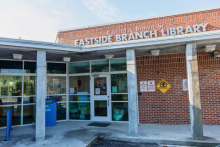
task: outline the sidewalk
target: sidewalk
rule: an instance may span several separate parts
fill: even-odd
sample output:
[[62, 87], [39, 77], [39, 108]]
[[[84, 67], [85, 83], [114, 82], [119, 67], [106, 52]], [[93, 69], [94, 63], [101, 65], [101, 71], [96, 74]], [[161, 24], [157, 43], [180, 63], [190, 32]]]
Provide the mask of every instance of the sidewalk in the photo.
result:
[[57, 126], [53, 127], [46, 127], [46, 139], [38, 142], [34, 141], [35, 135], [35, 126], [16, 127], [12, 130], [10, 135], [11, 141], [2, 141], [5, 139], [6, 129], [0, 129], [0, 146], [18, 146], [16, 147], [25, 146], [30, 146], [34, 147], [41, 146], [54, 146], [52, 147], [70, 146], [85, 147], [98, 137], [101, 137], [105, 139], [116, 140], [132, 141], [141, 142], [148, 142], [161, 144], [178, 145], [192, 145], [196, 146], [209, 145], [215, 145], [220, 144], [220, 126], [210, 126], [204, 125], [204, 141], [192, 141], [190, 132], [189, 125], [172, 125], [150, 124], [139, 124], [139, 133], [138, 137], [130, 137], [128, 134], [128, 123], [113, 123], [106, 127], [100, 127], [88, 126], [86, 125], [92, 122], [86, 121], [66, 121], [57, 123]]

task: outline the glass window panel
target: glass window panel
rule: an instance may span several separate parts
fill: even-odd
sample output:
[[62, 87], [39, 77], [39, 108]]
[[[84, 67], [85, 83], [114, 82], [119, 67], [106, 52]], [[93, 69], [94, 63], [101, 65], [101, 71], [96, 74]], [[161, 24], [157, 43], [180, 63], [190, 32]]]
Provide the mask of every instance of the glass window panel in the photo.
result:
[[112, 102], [112, 121], [128, 121], [128, 102]]
[[80, 73], [90, 73], [90, 62], [81, 62], [77, 63], [69, 63], [69, 74]]
[[109, 60], [104, 60], [100, 61], [92, 61], [91, 64], [92, 72], [109, 72]]
[[0, 96], [21, 96], [22, 94], [21, 95], [22, 91], [22, 77], [20, 76], [0, 76]]
[[26, 62], [25, 60], [24, 65], [24, 73], [36, 73], [36, 62]]
[[17, 104], [21, 104], [21, 97], [12, 97], [10, 98], [0, 98], [0, 105], [6, 105]]
[[66, 95], [57, 95], [53, 96], [49, 96], [46, 98], [48, 98], [51, 99], [49, 98], [53, 99], [57, 99], [57, 102], [64, 101], [66, 101]]
[[[12, 107], [12, 125], [21, 125], [21, 106], [10, 106]], [[5, 106], [7, 107], [0, 107], [0, 127], [4, 127], [6, 126], [7, 116], [7, 110], [11, 107], [9, 106]]]
[[95, 110], [95, 115], [93, 116], [107, 116], [107, 101], [99, 101], [98, 100], [94, 101], [95, 105], [94, 103], [95, 106], [94, 108]]
[[90, 76], [73, 76], [75, 77], [70, 77], [69, 80], [69, 88], [70, 86], [69, 93], [72, 94], [89, 94], [90, 92]]
[[90, 95], [69, 95], [69, 101], [90, 101]]
[[52, 73], [53, 74], [66, 74], [66, 63], [47, 63], [47, 73], [51, 73], [50, 74]]
[[36, 112], [36, 106], [34, 105], [23, 105], [23, 124], [31, 124], [35, 123], [35, 122], [36, 114], [35, 116]]
[[22, 65], [23, 65], [22, 61], [10, 61], [0, 60], [0, 73], [22, 73]]
[[111, 89], [112, 93], [127, 93], [127, 74], [111, 74]]
[[107, 95], [107, 88], [106, 79], [107, 81], [106, 77], [101, 77], [97, 78], [94, 78], [94, 95]]
[[112, 94], [111, 97], [112, 97], [112, 101], [128, 101], [128, 95], [126, 94]]
[[111, 71], [126, 71], [127, 69], [126, 63], [126, 59], [119, 59], [115, 60], [110, 60], [111, 66]]
[[36, 95], [36, 76], [24, 76], [24, 96], [32, 95]]
[[47, 76], [47, 94], [66, 94], [66, 77], [56, 76]]
[[76, 103], [69, 103], [69, 119], [80, 120], [90, 120], [90, 103], [88, 102], [78, 102]]
[[24, 97], [23, 99], [23, 103], [26, 104], [31, 103], [35, 103], [36, 101], [36, 97], [31, 97], [33, 96], [29, 97]]
[[57, 103], [57, 120], [66, 120], [66, 103]]

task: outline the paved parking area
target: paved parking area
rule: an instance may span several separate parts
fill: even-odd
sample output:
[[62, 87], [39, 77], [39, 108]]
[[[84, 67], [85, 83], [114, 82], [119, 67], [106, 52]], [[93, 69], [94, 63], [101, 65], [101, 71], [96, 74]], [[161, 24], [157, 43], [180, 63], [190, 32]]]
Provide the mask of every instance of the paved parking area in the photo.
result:
[[[115, 122], [110, 125], [106, 127], [86, 126], [92, 121], [67, 121], [63, 122], [58, 122], [57, 126], [51, 127], [46, 128], [46, 140], [36, 142], [34, 139], [35, 137], [35, 125], [19, 127], [15, 127], [11, 132], [10, 138], [13, 140], [9, 141], [2, 141], [5, 139], [6, 129], [0, 129], [0, 146], [15, 146], [19, 147], [28, 146], [52, 146], [56, 147], [65, 146], [72, 146], [73, 144], [78, 147], [85, 147], [89, 144], [95, 139], [99, 136], [104, 139], [130, 141], [135, 142], [155, 142], [161, 144], [167, 144], [171, 143], [184, 145], [184, 143], [191, 142], [195, 142], [191, 138], [190, 128], [189, 125], [172, 125], [150, 124], [139, 124], [139, 133], [138, 137], [130, 137], [128, 134], [128, 123], [121, 123]], [[212, 143], [220, 143], [220, 126], [210, 126], [204, 125], [204, 135], [205, 140], [199, 143], [203, 144], [203, 143], [207, 142]]]

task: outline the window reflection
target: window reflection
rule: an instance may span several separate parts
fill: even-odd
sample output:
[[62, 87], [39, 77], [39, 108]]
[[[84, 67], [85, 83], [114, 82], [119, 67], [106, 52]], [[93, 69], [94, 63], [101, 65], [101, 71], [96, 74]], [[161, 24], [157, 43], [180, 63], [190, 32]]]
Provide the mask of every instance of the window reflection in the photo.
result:
[[64, 101], [66, 101], [66, 95], [57, 95], [53, 96], [49, 96], [46, 98], [48, 98], [51, 99], [49, 98], [53, 99], [57, 99], [57, 102]]
[[26, 62], [25, 60], [24, 65], [24, 73], [36, 73], [36, 62]]
[[54, 74], [66, 74], [66, 63], [47, 63], [47, 73]]
[[20, 61], [12, 61], [0, 60], [0, 73], [22, 73], [22, 63], [24, 62]]
[[70, 74], [79, 73], [89, 73], [90, 71], [90, 62], [80, 62], [78, 63], [70, 63], [69, 66], [69, 72]]
[[69, 117], [70, 119], [81, 120], [90, 120], [90, 103], [84, 102], [86, 103], [79, 102], [81, 103], [69, 103]]
[[60, 76], [48, 76], [47, 79], [47, 94], [66, 94], [66, 77]]
[[23, 97], [23, 102], [24, 104], [31, 103], [35, 103], [36, 101], [36, 97], [31, 97], [33, 96], [29, 97]]
[[22, 77], [20, 76], [0, 76], [0, 95], [1, 97], [8, 96], [19, 96], [23, 95], [20, 93], [22, 93], [21, 89], [22, 91]]
[[10, 98], [0, 98], [0, 105], [6, 105], [17, 104], [21, 104], [21, 97], [12, 97]]
[[127, 69], [126, 70], [127, 66], [126, 63], [126, 59], [118, 59], [114, 60], [110, 60], [111, 66], [111, 71], [126, 71]]
[[112, 120], [115, 121], [128, 121], [128, 102], [113, 102], [112, 105]]
[[127, 93], [127, 74], [112, 74], [111, 77], [111, 89], [112, 93]]
[[24, 105], [23, 108], [23, 124], [30, 124], [35, 123], [36, 109], [35, 105]]
[[101, 77], [97, 78], [94, 78], [94, 95], [107, 95], [107, 90], [106, 77]]
[[100, 61], [92, 61], [91, 64], [92, 72], [109, 72], [109, 60], [104, 60]]
[[57, 120], [65, 120], [66, 118], [66, 103], [57, 103]]
[[36, 77], [34, 76], [24, 76], [24, 96], [33, 95], [37, 94], [36, 93]]
[[[21, 106], [11, 106], [12, 108], [12, 125], [21, 125]], [[5, 107], [0, 107], [0, 120], [1, 124], [0, 122], [0, 127], [4, 127], [6, 126], [7, 116], [6, 118], [7, 114], [7, 110], [11, 107], [7, 106]]]
[[70, 77], [69, 82], [70, 87], [68, 88], [70, 88], [69, 91], [70, 94], [81, 94], [86, 95], [90, 93], [90, 76], [73, 76], [75, 77]]

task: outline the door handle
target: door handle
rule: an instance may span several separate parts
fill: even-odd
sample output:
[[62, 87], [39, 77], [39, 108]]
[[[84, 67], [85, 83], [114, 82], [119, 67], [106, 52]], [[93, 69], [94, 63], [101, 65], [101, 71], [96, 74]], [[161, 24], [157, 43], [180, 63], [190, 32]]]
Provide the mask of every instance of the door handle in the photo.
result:
[[109, 98], [108, 100], [108, 107], [109, 105]]

